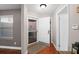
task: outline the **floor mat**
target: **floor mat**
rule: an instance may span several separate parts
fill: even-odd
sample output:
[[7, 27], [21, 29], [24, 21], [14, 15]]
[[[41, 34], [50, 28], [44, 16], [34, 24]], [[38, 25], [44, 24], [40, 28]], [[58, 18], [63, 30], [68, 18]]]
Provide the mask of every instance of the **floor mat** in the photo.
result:
[[41, 50], [49, 46], [47, 45], [49, 44], [42, 42], [37, 42], [29, 46], [28, 47], [28, 53], [31, 54], [35, 54]]

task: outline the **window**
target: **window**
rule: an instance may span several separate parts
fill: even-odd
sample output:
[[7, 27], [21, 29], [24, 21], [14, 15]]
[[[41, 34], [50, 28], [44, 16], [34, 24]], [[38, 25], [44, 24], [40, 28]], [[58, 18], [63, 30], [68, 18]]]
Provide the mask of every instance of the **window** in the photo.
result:
[[4, 16], [0, 16], [0, 38], [7, 38], [5, 39], [9, 38], [11, 39], [12, 37], [13, 39], [13, 15], [2, 15]]

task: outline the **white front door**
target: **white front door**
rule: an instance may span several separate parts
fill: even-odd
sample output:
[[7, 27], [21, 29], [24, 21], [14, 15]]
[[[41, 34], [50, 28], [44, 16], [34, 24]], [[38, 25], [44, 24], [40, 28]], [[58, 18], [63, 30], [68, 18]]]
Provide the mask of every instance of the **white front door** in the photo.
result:
[[38, 20], [37, 27], [38, 32], [37, 33], [37, 41], [46, 42], [44, 43], [49, 43], [50, 41], [50, 17], [43, 17], [45, 18], [41, 18]]

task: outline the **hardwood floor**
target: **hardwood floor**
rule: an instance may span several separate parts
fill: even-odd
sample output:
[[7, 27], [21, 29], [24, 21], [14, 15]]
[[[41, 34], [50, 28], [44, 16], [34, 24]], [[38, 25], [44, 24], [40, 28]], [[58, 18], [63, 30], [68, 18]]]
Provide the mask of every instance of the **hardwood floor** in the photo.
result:
[[58, 54], [58, 52], [53, 45], [52, 43], [51, 46], [45, 48], [38, 52], [37, 54]]
[[21, 54], [21, 50], [9, 49], [4, 49], [0, 48], [0, 54]]

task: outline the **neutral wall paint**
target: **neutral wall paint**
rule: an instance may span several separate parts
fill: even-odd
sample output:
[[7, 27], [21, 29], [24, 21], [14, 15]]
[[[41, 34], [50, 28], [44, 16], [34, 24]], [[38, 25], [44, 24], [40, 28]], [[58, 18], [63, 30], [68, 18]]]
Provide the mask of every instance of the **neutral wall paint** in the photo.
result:
[[21, 53], [23, 54], [28, 53], [27, 46], [28, 48], [28, 22], [27, 15], [28, 17], [27, 9], [27, 5], [25, 4], [23, 5], [21, 5], [21, 50], [22, 48]]
[[[79, 26], [79, 12], [78, 14], [76, 9], [78, 5], [79, 6], [78, 4], [72, 4], [68, 6], [69, 10], [69, 14], [68, 12], [69, 16], [69, 35], [68, 48], [70, 52], [71, 50], [72, 43], [79, 42], [79, 29], [77, 30], [73, 30], [72, 27], [75, 23], [76, 24]], [[56, 31], [57, 33], [56, 29], [57, 25], [56, 27], [56, 21], [57, 23], [56, 18], [56, 12], [57, 12], [59, 8], [58, 8], [54, 14], [54, 18], [53, 29], [54, 30], [53, 35], [54, 38], [53, 41], [55, 45], [57, 44], [56, 41], [57, 36], [56, 35]]]
[[[20, 47], [21, 45], [21, 10], [20, 9], [17, 9], [13, 10], [4, 10], [0, 11], [0, 15], [13, 15], [13, 39], [9, 40], [11, 39], [7, 40], [9, 39], [0, 39], [0, 45], [3, 46], [13, 46]], [[16, 45], [13, 43], [16, 42]]]
[[30, 19], [37, 20], [38, 19], [38, 15], [36, 13], [28, 11], [28, 16], [27, 14], [28, 19]]
[[75, 8], [79, 7], [79, 4], [72, 4], [69, 6], [70, 14], [70, 29], [69, 27], [70, 31], [70, 35], [69, 46], [69, 50], [71, 50], [71, 47], [72, 43], [79, 42], [79, 29], [77, 30], [73, 30], [72, 27], [75, 23], [76, 24], [79, 26], [79, 13], [77, 13], [77, 9]]

